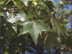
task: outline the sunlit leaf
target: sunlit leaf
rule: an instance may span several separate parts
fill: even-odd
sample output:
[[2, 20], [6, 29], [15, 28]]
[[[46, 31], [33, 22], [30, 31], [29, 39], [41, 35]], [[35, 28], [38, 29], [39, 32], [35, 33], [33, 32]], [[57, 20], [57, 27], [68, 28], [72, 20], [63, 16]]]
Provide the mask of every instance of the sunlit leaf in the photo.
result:
[[5, 54], [10, 54], [7, 52], [5, 52]]
[[27, 7], [28, 0], [21, 0]]
[[36, 46], [36, 42], [38, 38], [39, 34], [39, 32], [44, 31], [49, 31], [51, 30], [47, 28], [43, 21], [39, 20], [34, 20], [36, 21], [26, 21], [18, 23], [16, 23], [23, 26], [23, 27], [20, 32], [18, 36], [19, 36], [28, 32], [29, 32], [32, 37], [33, 40]]
[[5, 15], [3, 14], [4, 13], [0, 11], [0, 16], [4, 16], [5, 18]]
[[4, 4], [6, 0], [0, 0], [0, 4]]

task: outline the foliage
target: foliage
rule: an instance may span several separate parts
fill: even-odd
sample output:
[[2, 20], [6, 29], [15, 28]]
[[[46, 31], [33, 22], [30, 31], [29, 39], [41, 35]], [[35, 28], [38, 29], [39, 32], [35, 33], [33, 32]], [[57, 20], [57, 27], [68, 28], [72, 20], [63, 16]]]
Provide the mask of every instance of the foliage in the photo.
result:
[[[50, 1], [42, 1], [44, 0], [37, 1], [21, 0], [0, 0], [0, 15], [1, 21], [0, 19], [1, 29], [0, 37], [1, 35], [0, 43], [1, 41], [0, 46], [0, 53], [11, 54], [16, 54], [16, 50], [17, 52], [18, 53], [23, 52], [21, 53], [25, 52], [25, 49], [30, 52], [34, 52], [29, 49], [25, 48], [25, 46], [32, 46], [34, 49], [39, 50], [41, 49], [43, 51], [44, 49], [43, 47], [45, 46], [49, 54], [50, 46], [53, 44], [57, 44], [59, 45], [61, 43], [59, 39], [57, 39], [61, 36], [67, 38], [67, 32], [64, 26], [64, 24], [65, 26], [68, 22], [66, 17], [63, 17], [63, 15], [64, 13], [69, 14], [65, 12], [65, 9], [63, 13], [62, 9], [61, 12], [59, 16], [60, 17], [56, 17], [56, 14], [59, 13], [59, 7], [56, 6], [54, 2], [49, 0]], [[42, 54], [43, 52], [39, 52], [39, 51], [35, 53], [40, 53]], [[57, 10], [57, 12], [53, 9], [56, 8]], [[38, 3], [37, 4], [37, 5], [34, 4]], [[37, 42], [38, 40], [38, 44]], [[19, 50], [18, 48], [19, 46]], [[41, 43], [42, 42], [44, 43]], [[39, 48], [36, 48], [37, 47]]]

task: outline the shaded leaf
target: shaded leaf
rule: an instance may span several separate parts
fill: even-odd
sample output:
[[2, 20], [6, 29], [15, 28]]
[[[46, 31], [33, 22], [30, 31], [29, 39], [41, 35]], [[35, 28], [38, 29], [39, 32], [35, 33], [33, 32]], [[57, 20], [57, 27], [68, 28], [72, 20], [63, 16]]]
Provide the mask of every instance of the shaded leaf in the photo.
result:
[[1, 48], [0, 50], [0, 54], [4, 54], [4, 52]]
[[12, 40], [10, 39], [15, 36], [16, 38], [17, 35], [15, 31], [13, 29], [9, 23], [7, 24], [6, 24], [4, 37], [5, 38], [8, 40]]
[[42, 36], [42, 32], [41, 30], [39, 37], [38, 36], [38, 41], [39, 47], [41, 42]]
[[53, 8], [54, 6], [52, 1], [44, 1], [44, 2], [48, 7], [50, 11], [53, 11]]
[[68, 23], [69, 21], [63, 17], [63, 12], [58, 18], [59, 20], [65, 23]]
[[28, 21], [30, 17], [34, 17], [35, 15], [33, 12], [35, 11], [32, 11], [36, 9], [33, 7], [32, 6], [32, 2], [30, 2], [28, 7], [27, 8], [27, 13], [26, 18]]
[[19, 0], [14, 0], [16, 1], [12, 0], [16, 6], [20, 9], [22, 9], [22, 2]]
[[58, 44], [58, 41], [56, 37], [57, 37], [57, 33], [55, 32], [50, 32], [52, 33], [48, 33], [48, 35], [46, 39], [45, 45], [47, 52], [48, 54], [50, 49], [50, 48], [52, 44]]
[[64, 37], [65, 35], [64, 31], [62, 27], [63, 26], [67, 24], [57, 19], [54, 19], [54, 22], [57, 28], [59, 36], [60, 36], [60, 32]]

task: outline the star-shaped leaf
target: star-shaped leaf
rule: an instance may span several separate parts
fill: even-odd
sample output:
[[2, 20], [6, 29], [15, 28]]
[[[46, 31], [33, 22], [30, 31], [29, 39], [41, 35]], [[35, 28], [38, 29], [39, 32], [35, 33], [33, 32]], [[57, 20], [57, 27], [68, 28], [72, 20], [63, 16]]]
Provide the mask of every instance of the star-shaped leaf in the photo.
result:
[[29, 12], [27, 16], [24, 12], [25, 11], [19, 11], [19, 13], [15, 15], [15, 12], [14, 14], [10, 13], [9, 14], [6, 20], [9, 22], [13, 24], [12, 28], [17, 32], [16, 30], [18, 29], [16, 27], [18, 26], [16, 25], [15, 27], [15, 23], [14, 25], [13, 22], [14, 23], [18, 21], [20, 20], [23, 21], [29, 20], [29, 18], [34, 16], [36, 15], [32, 14]]
[[52, 44], [58, 44], [58, 41], [56, 37], [59, 35], [55, 32], [50, 32], [52, 33], [48, 33], [48, 36], [46, 38], [45, 46], [48, 54], [49, 54], [49, 51]]
[[27, 21], [16, 23], [18, 24], [23, 26], [23, 27], [20, 32], [18, 36], [20, 36], [21, 35], [29, 32], [36, 46], [36, 42], [38, 38], [39, 34], [39, 32], [44, 31], [50, 31], [52, 30], [48, 29], [44, 23], [44, 21], [40, 20], [37, 20], [33, 21]]
[[62, 26], [66, 25], [66, 23], [59, 20], [58, 19], [54, 19], [54, 22], [57, 28], [59, 36], [60, 36], [60, 32], [64, 37], [65, 35], [63, 34], [65, 34]]

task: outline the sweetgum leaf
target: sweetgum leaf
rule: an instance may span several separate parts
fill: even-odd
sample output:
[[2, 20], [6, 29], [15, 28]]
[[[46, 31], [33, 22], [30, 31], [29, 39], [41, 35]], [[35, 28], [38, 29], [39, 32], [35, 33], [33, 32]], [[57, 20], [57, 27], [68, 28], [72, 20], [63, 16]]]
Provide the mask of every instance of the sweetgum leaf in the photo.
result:
[[45, 45], [47, 52], [48, 53], [49, 53], [50, 48], [52, 44], [58, 44], [58, 40], [56, 39], [57, 35], [57, 33], [55, 32], [50, 32], [52, 33], [48, 33], [48, 34]]
[[44, 23], [44, 21], [40, 20], [36, 20], [34, 21], [27, 21], [16, 23], [18, 24], [23, 26], [23, 27], [20, 32], [18, 36], [20, 36], [21, 35], [29, 32], [36, 46], [36, 42], [38, 38], [40, 32], [43, 31], [50, 31], [52, 30], [48, 29]]
[[53, 1], [47, 0], [49, 1], [42, 1], [44, 0], [41, 1], [37, 4], [42, 4], [43, 6], [43, 4], [47, 5], [47, 6], [51, 12], [52, 10], [53, 12], [53, 6], [54, 8]]
[[67, 23], [61, 21], [57, 19], [54, 19], [54, 22], [57, 28], [59, 36], [60, 36], [60, 32], [65, 38], [65, 34], [62, 26], [66, 25]]
[[13, 25], [12, 27], [17, 33], [17, 25], [15, 24], [12, 23], [14, 23], [20, 20], [23, 21], [25, 21], [27, 19], [25, 18], [26, 14], [22, 11], [19, 12], [19, 13], [15, 15], [16, 14], [9, 13], [9, 15], [8, 15], [6, 20], [11, 23], [11, 25]]
[[[9, 15], [7, 16], [7, 19], [6, 19], [8, 22], [12, 23], [14, 26], [12, 26], [13, 28], [17, 32], [17, 28], [16, 27], [18, 26], [16, 24], [13, 24], [14, 23], [18, 21], [21, 20], [21, 21], [26, 21], [26, 20], [29, 20], [29, 18], [35, 16], [35, 15], [30, 13], [30, 12], [28, 12], [28, 15], [25, 14], [24, 11], [19, 11], [19, 13], [17, 14], [14, 13], [13, 15], [12, 13], [9, 13]], [[16, 26], [15, 26], [16, 25]]]
[[48, 7], [50, 11], [53, 11], [53, 8], [54, 6], [52, 1], [44, 1], [44, 5], [45, 3]]

